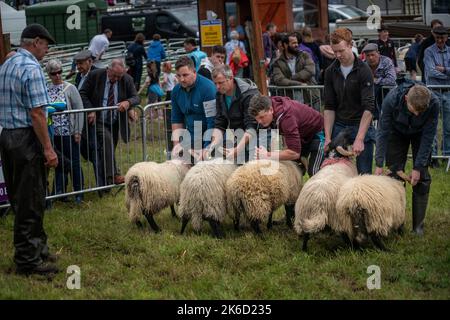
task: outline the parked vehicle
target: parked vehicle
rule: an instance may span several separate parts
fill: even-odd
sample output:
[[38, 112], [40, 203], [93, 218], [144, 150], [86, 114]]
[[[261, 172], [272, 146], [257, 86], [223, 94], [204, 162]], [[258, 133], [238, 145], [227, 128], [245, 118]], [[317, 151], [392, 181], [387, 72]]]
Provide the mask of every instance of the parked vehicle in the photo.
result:
[[149, 40], [154, 33], [160, 34], [162, 38], [175, 38], [198, 37], [198, 25], [197, 10], [196, 6], [182, 6], [178, 7], [173, 7], [169, 9], [161, 8], [157, 9], [148, 7], [136, 8], [129, 10], [114, 12], [108, 12], [103, 15], [101, 19], [101, 29], [110, 28], [113, 32], [111, 41], [132, 41], [137, 33], [142, 32]]
[[[333, 32], [336, 28], [336, 22], [343, 20], [369, 16], [366, 12], [356, 7], [349, 5], [344, 5], [328, 4], [329, 28], [329, 32]], [[294, 29], [299, 29], [306, 26], [311, 27], [318, 27], [318, 8], [314, 6], [308, 5], [295, 6], [293, 9], [294, 19]]]

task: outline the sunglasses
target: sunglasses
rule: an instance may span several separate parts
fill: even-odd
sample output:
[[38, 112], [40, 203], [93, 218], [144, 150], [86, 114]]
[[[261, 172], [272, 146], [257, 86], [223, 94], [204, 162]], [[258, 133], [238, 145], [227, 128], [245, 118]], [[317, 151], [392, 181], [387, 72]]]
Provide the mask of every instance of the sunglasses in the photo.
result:
[[59, 75], [57, 74], [62, 74], [63, 71], [61, 70], [58, 71], [49, 73], [49, 75], [54, 76]]

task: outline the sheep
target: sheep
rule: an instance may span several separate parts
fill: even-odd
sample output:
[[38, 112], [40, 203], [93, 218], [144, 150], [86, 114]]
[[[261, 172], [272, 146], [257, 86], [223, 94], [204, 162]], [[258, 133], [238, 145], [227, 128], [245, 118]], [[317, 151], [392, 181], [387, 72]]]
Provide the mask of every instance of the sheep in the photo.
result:
[[182, 221], [181, 235], [183, 234], [189, 220], [192, 219], [192, 226], [195, 231], [199, 232], [201, 228], [202, 220], [208, 221], [215, 237], [219, 238], [223, 238], [223, 233], [221, 229], [221, 225], [227, 212], [227, 201], [225, 189], [226, 182], [237, 167], [233, 162], [218, 158], [214, 160], [198, 162], [187, 174], [180, 187], [180, 202], [178, 210], [178, 215]]
[[[389, 176], [363, 175], [351, 179], [342, 186], [336, 204], [336, 209], [339, 216], [344, 216], [351, 221], [351, 227], [346, 231], [349, 237], [354, 239], [359, 246], [369, 237], [375, 246], [382, 250], [387, 250], [381, 237], [387, 237], [391, 230], [395, 230], [401, 235], [405, 221], [406, 199], [405, 189], [402, 182]], [[397, 177], [402, 175], [397, 173]]]
[[171, 160], [163, 163], [147, 162], [141, 162], [134, 165], [129, 169], [125, 177], [125, 182], [126, 188], [125, 193], [126, 205], [130, 221], [141, 228], [142, 224], [140, 221], [141, 214], [145, 216], [151, 228], [157, 233], [161, 230], [153, 219], [153, 215], [157, 213], [168, 206], [171, 206], [172, 215], [176, 216], [174, 205], [179, 201], [180, 185], [190, 167], [179, 160]]
[[295, 213], [294, 228], [297, 234], [303, 236], [303, 243], [302, 250], [307, 252], [307, 243], [311, 234], [319, 232], [323, 230], [328, 226], [333, 230], [341, 233], [345, 236], [345, 232], [351, 225], [350, 219], [344, 220], [336, 216], [336, 203], [339, 191], [342, 185], [352, 177], [357, 176], [357, 170], [355, 165], [347, 158], [353, 154], [345, 150], [350, 144], [350, 130], [344, 129], [337, 135], [329, 145], [330, 153], [330, 157], [324, 161], [320, 170], [305, 183], [299, 195], [295, 205]]
[[240, 215], [242, 211], [250, 221], [251, 226], [256, 234], [262, 234], [259, 225], [262, 220], [268, 218], [267, 228], [271, 229], [273, 211], [285, 203], [286, 209], [286, 219], [288, 226], [292, 227], [292, 221], [295, 202], [301, 190], [303, 174], [298, 165], [292, 161], [254, 160], [238, 168], [231, 176], [228, 180], [226, 186], [230, 214], [234, 214], [234, 226], [237, 231], [239, 228]]

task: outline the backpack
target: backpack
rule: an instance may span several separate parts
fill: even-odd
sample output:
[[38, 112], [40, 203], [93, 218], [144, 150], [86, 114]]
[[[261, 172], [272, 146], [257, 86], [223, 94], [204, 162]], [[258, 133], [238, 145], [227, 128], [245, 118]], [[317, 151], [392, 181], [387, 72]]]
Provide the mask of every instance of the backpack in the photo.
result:
[[136, 61], [134, 57], [133, 53], [128, 51], [126, 55], [125, 60], [126, 65], [130, 67], [134, 67], [136, 63]]

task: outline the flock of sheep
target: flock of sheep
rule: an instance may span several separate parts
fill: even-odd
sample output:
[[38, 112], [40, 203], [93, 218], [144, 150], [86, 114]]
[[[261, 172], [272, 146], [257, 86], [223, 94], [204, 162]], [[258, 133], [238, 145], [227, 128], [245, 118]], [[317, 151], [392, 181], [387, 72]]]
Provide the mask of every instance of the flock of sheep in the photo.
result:
[[[200, 232], [203, 220], [208, 222], [215, 237], [220, 238], [224, 236], [221, 226], [228, 214], [233, 220], [235, 229], [239, 230], [241, 214], [247, 219], [255, 233], [261, 234], [260, 224], [267, 221], [267, 229], [273, 226], [272, 216], [274, 211], [284, 204], [286, 213], [286, 222], [303, 240], [303, 250], [307, 251], [307, 243], [311, 235], [320, 232], [327, 227], [340, 234], [354, 247], [359, 247], [369, 238], [381, 251], [386, 249], [382, 241], [392, 230], [401, 233], [405, 219], [406, 200], [404, 182], [395, 179], [403, 176], [401, 172], [394, 174], [395, 178], [387, 176], [364, 175], [358, 176], [355, 165], [350, 159], [348, 132], [344, 130], [330, 144], [330, 157], [325, 160], [321, 170], [303, 184], [303, 173], [297, 163], [291, 161], [253, 160], [239, 167], [228, 160], [216, 159], [200, 162], [191, 168], [178, 160], [170, 160], [163, 163], [145, 162], [138, 163], [129, 169], [125, 177], [126, 191], [126, 205], [131, 222], [142, 228], [141, 218], [143, 214], [151, 228], [157, 233], [160, 229], [152, 217], [167, 206], [172, 208], [172, 215], [177, 215], [182, 220], [181, 235], [190, 221], [195, 232]], [[178, 211], [173, 207], [178, 204]]]

